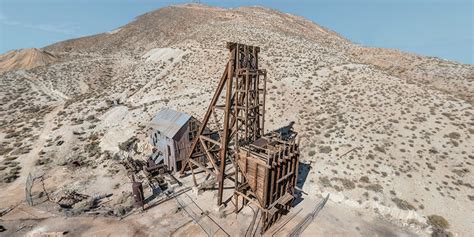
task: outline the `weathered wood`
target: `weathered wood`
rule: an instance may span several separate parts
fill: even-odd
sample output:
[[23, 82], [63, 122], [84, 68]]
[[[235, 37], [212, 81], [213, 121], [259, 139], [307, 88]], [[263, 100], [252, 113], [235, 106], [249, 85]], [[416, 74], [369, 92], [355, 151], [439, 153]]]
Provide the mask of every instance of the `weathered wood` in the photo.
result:
[[213, 167], [215, 171], [218, 171], [217, 167], [214, 161], [214, 159], [212, 155], [209, 151], [206, 144], [205, 143], [201, 138], [200, 140], [201, 144], [208, 158], [208, 159]]
[[256, 202], [254, 199], [249, 197], [243, 193], [239, 191], [233, 191], [237, 194], [241, 196], [254, 204], [261, 209], [265, 209], [261, 207], [260, 203]]
[[212, 175], [215, 176], [217, 175], [212, 171], [206, 167], [199, 163], [199, 162], [192, 159], [188, 160], [193, 164], [196, 165], [207, 172], [207, 173]]
[[[198, 140], [201, 134], [205, 132], [211, 113], [212, 114], [213, 110], [213, 106], [210, 106], [207, 111], [205, 115], [201, 125], [199, 129], [198, 135], [194, 140], [191, 146], [189, 154], [187, 159], [186, 160], [184, 165], [182, 166], [181, 173], [182, 175], [185, 172], [190, 159], [192, 159], [193, 155], [194, 152], [199, 141]], [[211, 101], [211, 105], [215, 105], [217, 102], [226, 82], [226, 78], [228, 73], [228, 67], [226, 67], [220, 80], [213, 97]]]

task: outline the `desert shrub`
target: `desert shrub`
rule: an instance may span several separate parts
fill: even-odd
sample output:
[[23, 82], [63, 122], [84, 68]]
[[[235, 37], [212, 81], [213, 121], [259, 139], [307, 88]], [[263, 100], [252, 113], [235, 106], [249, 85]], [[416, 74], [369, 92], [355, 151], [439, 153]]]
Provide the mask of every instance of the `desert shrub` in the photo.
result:
[[320, 177], [319, 180], [324, 187], [330, 187], [332, 186], [330, 181], [328, 177], [324, 176], [325, 177]]
[[3, 178], [3, 182], [7, 183], [11, 183], [16, 180], [19, 176], [16, 174], [8, 173], [10, 174], [8, 174]]
[[460, 138], [460, 134], [456, 132], [452, 132], [448, 134], [448, 137], [452, 139], [459, 139]]
[[399, 208], [403, 210], [416, 210], [416, 208], [411, 204], [405, 200], [395, 197], [396, 198], [392, 198], [392, 200], [397, 206]]
[[6, 159], [4, 160], [8, 161], [12, 161], [17, 159], [19, 157], [15, 156], [9, 156], [4, 158]]
[[454, 237], [454, 235], [450, 232], [446, 230], [441, 229], [436, 227], [435, 228], [434, 226], [433, 231], [431, 235], [433, 237]]
[[7, 147], [3, 147], [1, 148], [0, 149], [0, 155], [5, 155], [9, 153], [9, 152], [13, 150], [13, 148]]
[[341, 179], [342, 185], [343, 183], [344, 188], [349, 189], [354, 189], [355, 187], [355, 186], [354, 182], [348, 179]]
[[86, 120], [88, 121], [92, 121], [96, 119], [97, 118], [93, 115], [88, 115], [90, 116], [87, 116]]
[[360, 179], [361, 182], [368, 183], [370, 182], [368, 176], [362, 176]]
[[40, 159], [36, 160], [35, 165], [40, 166], [40, 165], [44, 165], [50, 163], [51, 163], [52, 160], [49, 158], [42, 158], [44, 159]]
[[319, 149], [320, 152], [323, 153], [330, 153], [332, 150], [330, 146], [320, 146]]
[[365, 187], [368, 191], [369, 190], [376, 192], [381, 192], [383, 191], [383, 187], [379, 184], [371, 184]]
[[95, 141], [99, 139], [100, 138], [99, 134], [95, 133], [92, 133], [89, 137], [88, 139], [92, 141]]
[[449, 223], [444, 217], [437, 215], [429, 215], [428, 218], [428, 223], [433, 226], [436, 227], [443, 229], [445, 229], [449, 228]]
[[375, 146], [374, 150], [379, 152], [384, 153], [386, 152], [384, 147], [376, 146]]
[[454, 169], [451, 171], [461, 177], [465, 176], [466, 174], [470, 172], [469, 169], [465, 168], [461, 169]]

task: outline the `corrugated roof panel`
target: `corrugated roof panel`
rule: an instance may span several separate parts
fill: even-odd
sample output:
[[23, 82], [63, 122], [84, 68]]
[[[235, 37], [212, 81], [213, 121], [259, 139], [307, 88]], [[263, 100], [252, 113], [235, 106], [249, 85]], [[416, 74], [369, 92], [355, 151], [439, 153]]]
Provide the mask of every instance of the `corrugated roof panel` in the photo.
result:
[[151, 127], [163, 133], [166, 137], [173, 138], [176, 134], [186, 123], [191, 117], [191, 116], [185, 113], [176, 111], [171, 109], [165, 108], [158, 112], [152, 120], [150, 124]]

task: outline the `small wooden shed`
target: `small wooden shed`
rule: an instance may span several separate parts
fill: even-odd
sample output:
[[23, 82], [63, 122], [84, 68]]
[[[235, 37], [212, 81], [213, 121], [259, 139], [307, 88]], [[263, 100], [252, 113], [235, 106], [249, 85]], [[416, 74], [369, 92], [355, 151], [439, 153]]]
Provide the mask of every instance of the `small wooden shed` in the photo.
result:
[[151, 144], [161, 152], [161, 157], [158, 159], [162, 159], [165, 165], [167, 165], [170, 170], [175, 172], [180, 170], [192, 144], [192, 141], [196, 135], [199, 128], [199, 122], [193, 117], [185, 113], [166, 108], [158, 112], [153, 118], [149, 125], [150, 129], [149, 134]]

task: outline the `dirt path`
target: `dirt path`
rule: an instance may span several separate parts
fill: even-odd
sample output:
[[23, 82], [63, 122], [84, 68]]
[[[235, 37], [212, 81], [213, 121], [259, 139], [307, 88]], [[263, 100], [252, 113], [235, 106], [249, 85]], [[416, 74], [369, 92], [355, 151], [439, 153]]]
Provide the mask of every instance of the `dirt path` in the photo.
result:
[[[21, 75], [27, 79], [27, 81], [30, 85], [32, 90], [40, 91], [43, 92], [48, 95], [59, 100], [66, 100], [70, 98], [58, 90], [55, 90], [53, 85], [51, 81], [43, 80], [42, 79], [30, 74], [31, 73], [24, 72], [20, 72], [17, 74]], [[82, 90], [82, 86], [80, 85], [80, 86]]]
[[[35, 171], [35, 163], [38, 157], [38, 154], [44, 146], [51, 133], [53, 128], [55, 124], [53, 122], [56, 115], [61, 111], [63, 107], [63, 103], [60, 103], [49, 113], [44, 116], [44, 124], [43, 128], [39, 132], [39, 136], [32, 146], [32, 150], [27, 154], [19, 159], [20, 165], [22, 168], [20, 172], [19, 178], [9, 185], [8, 185], [4, 191], [4, 195], [0, 196], [0, 206], [4, 207], [15, 204], [14, 202], [18, 202], [19, 198], [18, 197], [24, 196], [24, 186], [29, 172], [33, 174]], [[24, 200], [22, 197], [20, 200]]]

